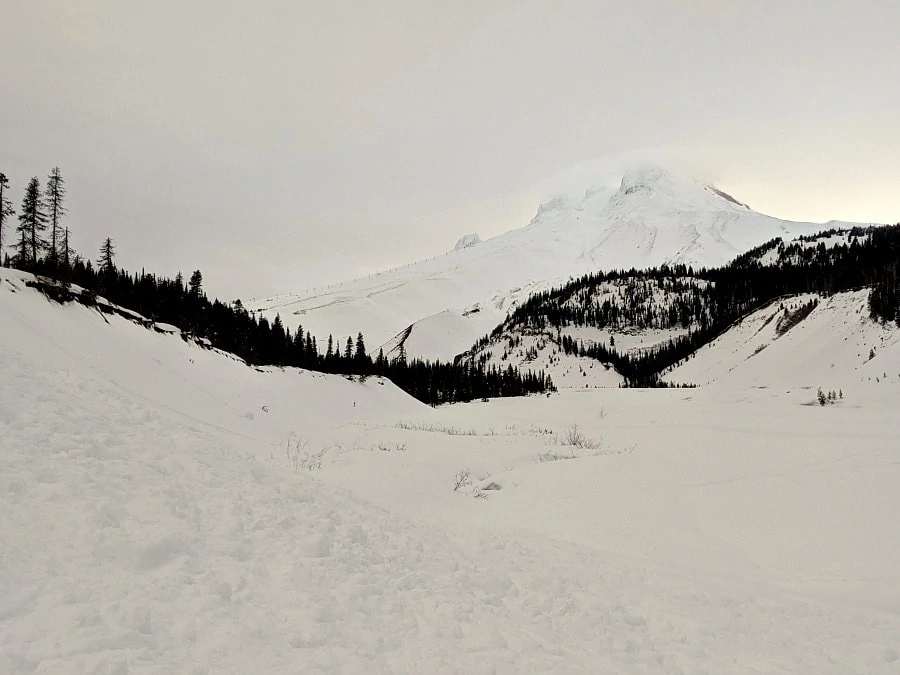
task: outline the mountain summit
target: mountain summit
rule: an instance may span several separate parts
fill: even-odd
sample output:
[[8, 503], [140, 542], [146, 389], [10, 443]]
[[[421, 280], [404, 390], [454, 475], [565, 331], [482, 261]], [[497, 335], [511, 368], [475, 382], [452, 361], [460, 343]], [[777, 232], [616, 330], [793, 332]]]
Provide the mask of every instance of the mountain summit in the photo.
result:
[[278, 313], [288, 327], [300, 323], [320, 339], [356, 334], [361, 328], [370, 346], [384, 345], [386, 354], [403, 342], [407, 355], [447, 359], [463, 351], [503, 319], [511, 307], [531, 293], [591, 271], [681, 263], [693, 266], [717, 266], [774, 237], [791, 238], [823, 229], [820, 224], [791, 222], [758, 213], [728, 194], [692, 178], [650, 162], [638, 162], [624, 168], [598, 164], [594, 175], [581, 169], [576, 181], [558, 181], [557, 192], [541, 203], [529, 224], [478, 243], [470, 234], [462, 237], [455, 248], [444, 255], [329, 287], [255, 301], [251, 307], [272, 318]]

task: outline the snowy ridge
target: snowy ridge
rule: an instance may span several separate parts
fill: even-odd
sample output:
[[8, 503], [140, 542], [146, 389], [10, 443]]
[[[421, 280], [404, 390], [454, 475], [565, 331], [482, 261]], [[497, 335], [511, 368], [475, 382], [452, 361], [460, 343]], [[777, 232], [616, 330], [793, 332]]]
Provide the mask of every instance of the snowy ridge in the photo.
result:
[[[677, 263], [699, 266], [717, 266], [774, 237], [792, 237], [821, 230], [821, 225], [784, 221], [757, 213], [721, 191], [652, 164], [640, 163], [623, 168], [597, 170], [594, 183], [579, 175], [578, 184], [589, 186], [574, 196], [568, 192], [543, 202], [529, 225], [428, 260], [331, 287], [255, 301], [247, 305], [273, 319], [277, 313], [288, 327], [300, 323], [320, 339], [350, 335], [362, 330], [370, 344], [383, 345], [412, 325], [407, 355], [447, 359], [466, 350], [483, 332], [488, 323], [499, 324], [517, 299], [589, 271], [636, 268]], [[475, 321], [470, 310], [477, 306], [483, 314]], [[446, 336], [441, 342], [430, 339], [435, 333]]]

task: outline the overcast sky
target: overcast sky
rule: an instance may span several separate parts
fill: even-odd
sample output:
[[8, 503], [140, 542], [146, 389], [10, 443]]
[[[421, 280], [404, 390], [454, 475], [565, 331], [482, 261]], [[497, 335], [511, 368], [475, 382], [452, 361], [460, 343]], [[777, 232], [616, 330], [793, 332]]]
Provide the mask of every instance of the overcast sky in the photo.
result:
[[0, 169], [10, 177], [17, 207], [25, 181], [59, 164], [67, 181], [74, 245], [92, 256], [105, 235], [117, 242], [121, 265], [169, 273], [201, 268], [210, 294], [245, 298], [332, 282], [442, 252], [464, 233], [477, 231], [484, 237], [527, 223], [537, 205], [522, 190], [565, 168], [596, 157], [641, 148], [685, 148], [703, 155], [716, 183], [759, 211], [799, 220], [900, 221], [900, 2], [827, 0], [509, 1], [312, 2], [284, 0], [15, 0], [0, 8]]

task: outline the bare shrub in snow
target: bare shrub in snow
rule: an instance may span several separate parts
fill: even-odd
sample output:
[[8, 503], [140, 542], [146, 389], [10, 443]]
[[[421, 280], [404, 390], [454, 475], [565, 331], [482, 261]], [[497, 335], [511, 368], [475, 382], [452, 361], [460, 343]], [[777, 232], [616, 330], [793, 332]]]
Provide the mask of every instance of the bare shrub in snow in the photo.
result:
[[636, 448], [636, 443], [622, 448], [613, 449], [605, 448], [599, 449], [591, 453], [592, 456], [606, 456], [629, 455], [633, 453]]
[[407, 449], [407, 444], [403, 443], [397, 443], [393, 445], [394, 446], [384, 443], [378, 443], [373, 445], [371, 449], [372, 450], [383, 452], [405, 452]]
[[573, 451], [566, 454], [553, 452], [546, 452], [538, 455], [537, 460], [539, 463], [543, 463], [557, 461], [575, 459], [577, 456]]
[[310, 471], [323, 469], [323, 460], [325, 456], [332, 448], [331, 446], [327, 446], [315, 453], [306, 453], [300, 463], [300, 467]]
[[477, 436], [478, 432], [474, 428], [468, 429], [460, 429], [451, 425], [445, 425], [438, 423], [427, 423], [423, 422], [417, 423], [410, 423], [400, 422], [395, 425], [396, 428], [413, 431], [421, 431], [444, 434], [454, 436], [460, 435], [465, 436]]
[[300, 469], [301, 458], [306, 454], [306, 449], [308, 445], [309, 441], [301, 436], [293, 439], [288, 438], [286, 442], [286, 455], [289, 462], [294, 469]]
[[457, 472], [454, 477], [454, 486], [453, 490], [455, 492], [470, 485], [471, 483], [470, 472], [467, 470], [463, 470]]
[[286, 454], [289, 462], [295, 470], [306, 470], [310, 471], [323, 469], [324, 456], [334, 447], [340, 446], [327, 446], [316, 452], [311, 452], [306, 449], [310, 441], [301, 437], [287, 440]]
[[577, 424], [577, 423], [573, 423], [565, 432], [563, 436], [562, 443], [579, 449], [600, 449], [602, 442], [586, 437]]

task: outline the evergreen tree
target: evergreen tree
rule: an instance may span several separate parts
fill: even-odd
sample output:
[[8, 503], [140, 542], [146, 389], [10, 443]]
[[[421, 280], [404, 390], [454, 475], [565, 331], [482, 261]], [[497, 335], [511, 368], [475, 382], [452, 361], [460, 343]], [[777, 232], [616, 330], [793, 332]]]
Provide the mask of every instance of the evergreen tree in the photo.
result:
[[16, 213], [11, 201], [9, 201], [9, 180], [4, 173], [0, 173], [0, 255], [3, 255], [3, 240], [4, 228], [8, 219]]
[[61, 242], [60, 258], [61, 268], [60, 274], [63, 282], [70, 283], [74, 261], [77, 257], [73, 249], [70, 244], [69, 234], [70, 234], [68, 227], [64, 227]]
[[107, 275], [112, 274], [115, 270], [114, 260], [115, 252], [115, 248], [111, 238], [107, 237], [104, 241], [100, 249], [100, 257], [97, 262], [99, 271]]
[[47, 211], [51, 233], [49, 255], [51, 266], [55, 266], [62, 255], [60, 250], [61, 220], [68, 210], [63, 206], [66, 194], [65, 182], [61, 175], [59, 167], [54, 167], [49, 176], [45, 196]]
[[24, 268], [28, 266], [28, 244], [27, 233], [24, 228], [19, 227], [17, 230], [20, 234], [20, 238], [18, 246], [18, 252], [15, 258], [17, 267]]
[[20, 249], [20, 265], [24, 267], [37, 264], [38, 254], [46, 247], [46, 243], [42, 236], [47, 226], [45, 207], [38, 179], [35, 175], [29, 182], [26, 188], [19, 217], [19, 225], [17, 229], [23, 236], [25, 243]]
[[0, 171], [0, 255], [2, 255], [3, 247], [4, 228], [7, 220], [16, 213], [8, 197], [9, 181], [5, 174]]
[[66, 269], [71, 269], [72, 265], [72, 256], [75, 250], [71, 248], [69, 236], [70, 232], [68, 227], [65, 227], [62, 242], [62, 252], [61, 261]]
[[352, 338], [348, 336], [345, 348], [344, 354], [344, 358], [348, 363], [352, 359], [353, 353], [353, 343]]
[[356, 351], [354, 359], [354, 370], [361, 375], [368, 375], [370, 372], [372, 362], [366, 351], [362, 332], [359, 332], [356, 343]]
[[195, 270], [192, 274], [190, 279], [189, 284], [190, 293], [194, 296], [200, 296], [202, 289], [202, 274], [200, 270]]

